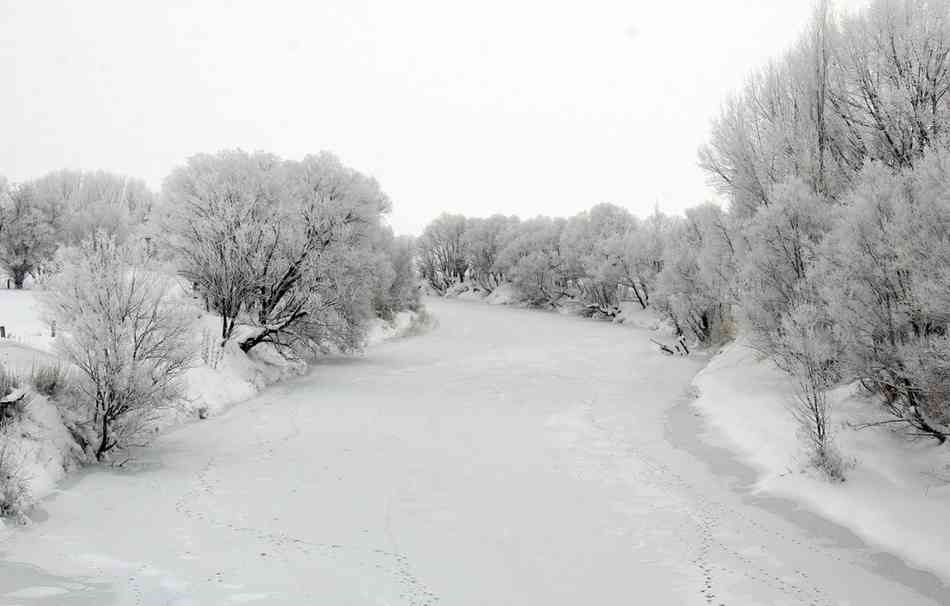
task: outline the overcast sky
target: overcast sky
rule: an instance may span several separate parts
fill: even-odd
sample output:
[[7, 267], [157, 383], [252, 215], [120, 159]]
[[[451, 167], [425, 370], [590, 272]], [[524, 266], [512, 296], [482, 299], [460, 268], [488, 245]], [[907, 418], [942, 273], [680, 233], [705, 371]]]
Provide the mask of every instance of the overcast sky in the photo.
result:
[[508, 1], [314, 0], [295, 2], [173, 2], [0, 0], [0, 173], [16, 182], [57, 168], [102, 169], [143, 177], [157, 190], [168, 171], [193, 153], [234, 147], [269, 151], [291, 158], [328, 148], [345, 162], [378, 178], [393, 201], [392, 225], [399, 233], [416, 233], [439, 212], [569, 215], [600, 202], [613, 202], [645, 215], [655, 204], [672, 213], [713, 197], [696, 165], [696, 153], [725, 95], [740, 86], [749, 71], [784, 50], [804, 27], [813, 5], [809, 0], [585, 1]]

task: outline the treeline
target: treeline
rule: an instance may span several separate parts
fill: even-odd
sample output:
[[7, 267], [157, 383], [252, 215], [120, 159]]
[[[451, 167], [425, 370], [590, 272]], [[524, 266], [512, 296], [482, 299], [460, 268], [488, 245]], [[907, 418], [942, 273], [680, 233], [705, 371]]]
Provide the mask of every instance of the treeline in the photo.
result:
[[530, 304], [551, 304], [570, 294], [609, 311], [622, 288], [670, 319], [682, 333], [706, 345], [734, 337], [736, 327], [796, 378], [800, 386], [797, 413], [814, 449], [816, 463], [836, 476], [841, 466], [830, 443], [826, 394], [831, 387], [856, 380], [881, 397], [892, 421], [943, 442], [950, 433], [950, 103], [950, 2], [877, 0], [864, 11], [838, 15], [826, 6], [818, 8], [809, 28], [786, 54], [750, 76], [746, 87], [726, 101], [698, 158], [714, 186], [728, 201], [727, 210], [708, 203], [687, 210], [682, 218], [656, 214], [642, 221], [615, 207], [604, 204], [570, 219], [536, 219], [439, 217], [420, 238], [421, 270], [433, 287], [443, 289], [453, 280], [472, 280], [487, 289], [507, 279]]
[[298, 358], [316, 351], [354, 351], [362, 346], [369, 320], [419, 306], [419, 285], [413, 264], [414, 248], [410, 238], [396, 237], [383, 220], [391, 204], [377, 182], [324, 153], [292, 162], [267, 153], [226, 152], [195, 155], [167, 177], [160, 193], [150, 192], [143, 181], [101, 172], [60, 171], [14, 185], [0, 180], [0, 263], [17, 289], [32, 279], [59, 333], [56, 344], [63, 359], [74, 369], [67, 399], [79, 410], [76, 436], [99, 458], [124, 443], [147, 423], [153, 411], [181, 396], [181, 376], [195, 362], [197, 343], [194, 302], [180, 292], [196, 296], [207, 311], [220, 317], [219, 347], [234, 343], [246, 353], [266, 343], [284, 355]]
[[664, 241], [675, 220], [658, 211], [646, 220], [639, 220], [625, 209], [611, 204], [602, 204], [569, 219], [542, 217], [526, 220], [498, 215], [487, 218], [469, 218], [459, 215], [443, 214], [427, 226], [417, 243], [420, 273], [430, 286], [443, 293], [455, 283], [470, 281], [488, 293], [502, 283], [510, 282], [524, 302], [538, 306], [553, 306], [566, 299], [580, 298], [589, 304], [591, 311], [612, 316], [618, 314], [620, 298], [628, 294], [646, 308], [656, 294], [657, 276], [663, 264]]

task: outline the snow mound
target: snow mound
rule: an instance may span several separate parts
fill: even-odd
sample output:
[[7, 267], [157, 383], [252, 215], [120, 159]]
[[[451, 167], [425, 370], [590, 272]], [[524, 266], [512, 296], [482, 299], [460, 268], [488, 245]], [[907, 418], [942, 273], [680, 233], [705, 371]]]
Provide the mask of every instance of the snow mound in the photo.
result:
[[184, 411], [188, 417], [217, 415], [231, 405], [249, 399], [271, 384], [286, 378], [303, 374], [307, 368], [306, 362], [298, 359], [289, 359], [281, 355], [268, 343], [259, 344], [248, 353], [243, 352], [238, 344], [253, 331], [250, 327], [237, 326], [231, 339], [222, 346], [220, 336], [221, 317], [214, 314], [201, 312], [196, 309], [199, 316], [195, 323], [195, 345], [199, 352], [192, 367], [184, 374], [185, 394], [179, 410]]
[[510, 305], [518, 302], [518, 296], [513, 286], [509, 283], [502, 283], [497, 287], [484, 299], [487, 303], [495, 305]]
[[673, 335], [675, 331], [673, 327], [668, 320], [662, 319], [653, 308], [643, 309], [638, 302], [631, 301], [622, 301], [619, 306], [621, 312], [615, 317], [614, 322], [641, 329], [661, 332], [665, 334]]
[[399, 312], [389, 321], [377, 318], [371, 321], [366, 338], [366, 346], [371, 347], [389, 340], [410, 336], [428, 328], [431, 318], [423, 309], [419, 311], [405, 311]]
[[950, 577], [950, 526], [940, 523], [950, 509], [950, 451], [929, 439], [912, 439], [892, 424], [860, 429], [859, 425], [887, 419], [878, 403], [853, 385], [839, 388], [829, 394], [834, 444], [850, 466], [844, 483], [831, 483], [807, 465], [808, 458], [798, 437], [798, 428], [789, 410], [796, 396], [793, 381], [770, 361], [740, 342], [726, 346], [693, 381], [699, 393], [695, 406], [706, 416], [713, 431], [710, 437], [724, 441], [760, 472], [757, 489], [796, 501], [860, 535], [867, 543], [897, 554], [915, 567], [929, 570], [945, 578]]
[[26, 406], [24, 416], [12, 424], [11, 431], [6, 435], [13, 440], [8, 445], [14, 457], [20, 462], [32, 499], [41, 498], [53, 492], [57, 483], [85, 460], [85, 455], [68, 430], [63, 416], [65, 412], [47, 398], [36, 393], [28, 393], [29, 402]]
[[464, 282], [454, 284], [446, 290], [444, 296], [450, 298], [455, 298], [463, 300], [483, 300], [488, 293], [483, 289], [471, 282]]

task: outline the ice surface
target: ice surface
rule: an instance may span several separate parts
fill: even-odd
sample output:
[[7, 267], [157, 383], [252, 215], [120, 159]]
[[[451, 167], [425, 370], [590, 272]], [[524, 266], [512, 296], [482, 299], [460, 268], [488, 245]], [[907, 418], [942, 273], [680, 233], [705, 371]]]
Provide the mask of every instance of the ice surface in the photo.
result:
[[[8, 565], [34, 565], [54, 576], [109, 583], [121, 604], [228, 604], [258, 596], [266, 604], [677, 604], [929, 604], [947, 600], [927, 598], [887, 571], [874, 570], [863, 550], [831, 544], [791, 522], [755, 506], [694, 457], [666, 441], [670, 409], [680, 404], [703, 360], [663, 357], [649, 341], [650, 332], [548, 313], [462, 301], [429, 300], [439, 327], [424, 336], [388, 342], [356, 357], [327, 359], [304, 377], [274, 385], [246, 403], [164, 435], [122, 470], [98, 469], [80, 477], [43, 504], [47, 521], [8, 534], [2, 546]], [[68, 595], [72, 603], [85, 603], [78, 590]]]

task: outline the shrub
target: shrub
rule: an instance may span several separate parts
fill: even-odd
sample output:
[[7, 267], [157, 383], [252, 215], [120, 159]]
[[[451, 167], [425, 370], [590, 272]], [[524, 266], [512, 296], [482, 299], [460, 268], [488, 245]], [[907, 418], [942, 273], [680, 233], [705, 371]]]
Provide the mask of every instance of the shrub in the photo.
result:
[[8, 425], [0, 429], [0, 516], [6, 517], [17, 516], [22, 516], [29, 507], [31, 500], [28, 483], [29, 479], [25, 469], [24, 457], [21, 451], [16, 447], [13, 438], [13, 429]]
[[213, 369], [217, 368], [223, 358], [224, 352], [223, 342], [209, 331], [205, 330], [202, 334], [202, 339], [200, 347], [200, 353], [203, 363]]
[[44, 363], [34, 366], [31, 372], [30, 381], [34, 391], [48, 397], [55, 397], [59, 395], [66, 386], [68, 379], [68, 373], [64, 366], [57, 362], [52, 363]]
[[12, 370], [2, 366], [0, 366], [0, 397], [5, 397], [21, 386], [21, 381], [18, 375]]

